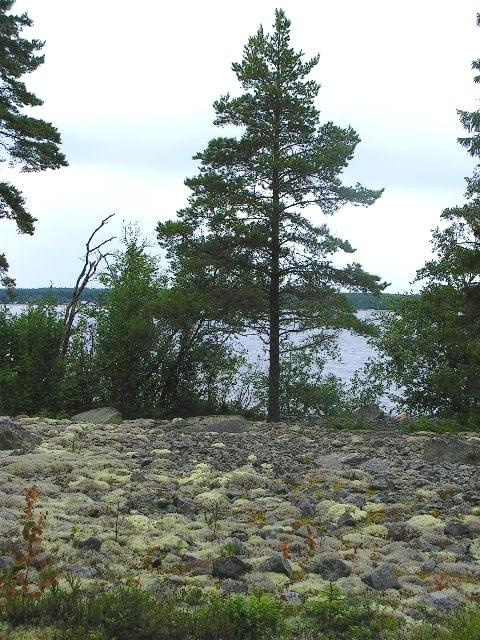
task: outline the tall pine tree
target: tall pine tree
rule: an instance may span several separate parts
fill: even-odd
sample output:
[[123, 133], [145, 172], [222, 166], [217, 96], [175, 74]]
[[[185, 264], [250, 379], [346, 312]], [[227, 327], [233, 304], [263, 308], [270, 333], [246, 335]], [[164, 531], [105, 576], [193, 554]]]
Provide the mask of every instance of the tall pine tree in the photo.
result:
[[237, 308], [247, 324], [265, 335], [269, 350], [269, 387], [268, 420], [279, 420], [280, 353], [293, 333], [304, 338], [295, 341], [295, 348], [325, 346], [331, 338], [331, 330], [343, 327], [363, 331], [367, 328], [359, 322], [340, 289], [379, 293], [382, 287], [377, 277], [367, 274], [356, 262], [343, 268], [334, 265], [332, 258], [337, 251], [354, 252], [349, 243], [332, 235], [326, 224], [314, 225], [302, 212], [309, 205], [318, 205], [324, 214], [331, 214], [347, 203], [366, 206], [375, 202], [382, 192], [369, 190], [358, 184], [353, 187], [343, 186], [339, 176], [352, 157], [360, 138], [351, 127], [341, 128], [330, 122], [321, 124], [314, 102], [320, 85], [307, 77], [318, 61], [318, 57], [308, 60], [290, 46], [290, 23], [282, 10], [276, 10], [272, 34], [266, 34], [261, 26], [245, 47], [242, 61], [231, 65], [244, 91], [239, 97], [223, 96], [214, 104], [217, 126], [240, 127], [240, 137], [219, 137], [211, 140], [206, 149], [194, 157], [200, 161], [200, 174], [185, 181], [191, 192], [188, 207], [178, 212], [178, 220], [158, 224], [158, 237], [174, 264], [174, 269], [202, 273], [205, 281], [222, 282], [230, 300], [235, 291]]
[[[39, 67], [44, 61], [44, 55], [39, 55], [44, 43], [35, 39], [29, 40], [21, 37], [21, 31], [26, 27], [30, 27], [33, 23], [27, 14], [18, 15], [10, 14], [15, 0], [0, 0], [0, 145], [1, 149], [0, 162], [8, 160], [11, 166], [18, 165], [22, 171], [33, 172], [59, 168], [67, 164], [66, 159], [59, 149], [60, 135], [53, 125], [43, 120], [32, 117], [22, 112], [23, 107], [32, 107], [42, 105], [42, 100], [28, 90], [21, 78]], [[15, 220], [19, 233], [33, 234], [35, 218], [28, 212], [22, 193], [13, 185], [0, 180], [0, 218]], [[7, 277], [8, 264], [4, 254], [0, 254], [0, 282], [9, 285], [13, 282]]]

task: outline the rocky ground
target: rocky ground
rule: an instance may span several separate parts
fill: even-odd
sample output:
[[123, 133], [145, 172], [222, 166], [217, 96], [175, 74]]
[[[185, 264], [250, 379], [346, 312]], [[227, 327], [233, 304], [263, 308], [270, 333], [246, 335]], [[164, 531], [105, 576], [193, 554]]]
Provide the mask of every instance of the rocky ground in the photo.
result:
[[40, 492], [39, 511], [48, 511], [44, 552], [52, 558], [63, 576], [76, 575], [85, 587], [112, 586], [133, 577], [152, 591], [186, 585], [231, 592], [274, 591], [287, 601], [298, 602], [314, 597], [331, 581], [348, 593], [377, 592], [401, 616], [415, 619], [454, 610], [467, 601], [480, 602], [480, 435], [472, 432], [449, 437], [427, 433], [407, 434], [398, 430], [370, 431], [328, 430], [317, 425], [250, 423], [238, 416], [166, 421], [138, 420], [107, 424], [33, 418], [0, 418], [0, 567], [8, 567], [10, 542], [19, 532], [19, 513], [24, 505], [24, 490], [35, 483]]

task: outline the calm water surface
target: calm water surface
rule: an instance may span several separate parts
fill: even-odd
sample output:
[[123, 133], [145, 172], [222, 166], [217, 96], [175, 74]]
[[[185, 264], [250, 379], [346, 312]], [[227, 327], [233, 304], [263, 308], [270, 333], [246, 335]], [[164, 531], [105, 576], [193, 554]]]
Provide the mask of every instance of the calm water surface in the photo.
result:
[[[325, 367], [325, 373], [329, 374], [333, 374], [345, 382], [349, 382], [356, 371], [362, 368], [366, 361], [376, 353], [368, 343], [366, 339], [351, 332], [345, 330], [340, 332], [339, 339], [339, 359], [327, 359]], [[246, 350], [247, 359], [251, 362], [255, 362], [259, 358], [261, 366], [266, 366], [266, 355], [262, 349], [262, 342], [254, 336], [244, 336], [239, 341], [240, 346]], [[374, 321], [376, 315], [383, 312], [369, 310], [359, 310], [356, 315], [361, 319]], [[27, 306], [19, 304], [6, 305], [12, 313], [17, 314], [22, 312]], [[64, 308], [63, 306], [58, 308], [61, 312]]]

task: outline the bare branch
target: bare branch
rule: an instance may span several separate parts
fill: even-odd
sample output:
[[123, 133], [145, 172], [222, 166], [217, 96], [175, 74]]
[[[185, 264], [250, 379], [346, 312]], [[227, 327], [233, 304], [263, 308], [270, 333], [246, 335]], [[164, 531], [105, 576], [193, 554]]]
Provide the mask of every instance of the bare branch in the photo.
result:
[[73, 326], [81, 296], [86, 287], [95, 275], [99, 267], [102, 262], [107, 262], [107, 258], [112, 253], [103, 253], [100, 249], [113, 240], [114, 236], [103, 241], [92, 247], [91, 245], [96, 235], [110, 220], [116, 214], [112, 213], [101, 221], [91, 234], [86, 243], [83, 266], [78, 276], [73, 290], [71, 299], [65, 310], [64, 317], [64, 334], [60, 351], [61, 357], [65, 357], [72, 331]]

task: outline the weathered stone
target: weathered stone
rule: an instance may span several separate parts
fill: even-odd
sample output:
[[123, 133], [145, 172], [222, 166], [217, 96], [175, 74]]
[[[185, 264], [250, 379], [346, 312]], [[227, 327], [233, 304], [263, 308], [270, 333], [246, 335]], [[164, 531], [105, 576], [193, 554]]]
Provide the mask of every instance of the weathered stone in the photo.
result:
[[458, 522], [453, 522], [446, 525], [444, 529], [445, 535], [457, 538], [461, 538], [466, 537], [470, 534], [470, 528], [466, 525], [462, 523]]
[[350, 512], [346, 512], [340, 516], [337, 522], [338, 526], [340, 527], [344, 526], [345, 527], [355, 527], [356, 523], [356, 521], [352, 514]]
[[446, 462], [473, 465], [480, 465], [480, 438], [467, 440], [455, 437], [449, 437], [448, 446], [445, 445], [444, 439], [436, 438], [432, 438], [425, 444], [423, 454], [426, 460], [437, 463], [440, 462]]
[[245, 594], [248, 590], [246, 585], [240, 581], [229, 578], [222, 581], [220, 586], [222, 590], [229, 594]]
[[0, 571], [10, 569], [15, 563], [13, 558], [9, 556], [0, 556]]
[[90, 567], [82, 566], [72, 566], [66, 568], [66, 572], [83, 578], [92, 578], [96, 576], [98, 572], [96, 568], [91, 566]]
[[190, 498], [180, 495], [176, 495], [174, 498], [173, 503], [177, 510], [181, 513], [187, 515], [192, 515], [196, 513], [197, 509], [194, 503]]
[[289, 562], [284, 556], [279, 554], [276, 554], [265, 560], [257, 567], [257, 571], [262, 572], [271, 572], [276, 573], [283, 574], [291, 578], [293, 577], [293, 571]]
[[224, 578], [229, 578], [236, 579], [245, 573], [248, 569], [248, 565], [240, 558], [236, 556], [231, 556], [217, 559], [213, 562], [212, 575], [213, 577]]
[[299, 605], [303, 603], [305, 599], [303, 595], [294, 591], [287, 590], [283, 591], [281, 596], [284, 601], [288, 604], [295, 605]]
[[351, 569], [349, 565], [337, 556], [329, 554], [314, 559], [311, 564], [310, 568], [310, 572], [318, 574], [326, 581], [333, 582], [343, 577], [348, 577], [351, 573]]
[[378, 405], [374, 404], [370, 404], [359, 408], [354, 412], [353, 416], [358, 423], [366, 423], [371, 427], [377, 429], [384, 429], [395, 423], [382, 411]]
[[369, 473], [378, 474], [385, 474], [389, 472], [392, 465], [392, 461], [388, 459], [383, 458], [373, 457], [368, 460], [360, 465], [363, 470]]
[[372, 588], [376, 590], [399, 589], [400, 585], [397, 578], [393, 567], [388, 564], [384, 564], [361, 576], [363, 582]]
[[19, 424], [14, 421], [7, 418], [0, 418], [0, 450], [5, 450], [22, 449], [27, 451], [40, 443], [41, 439]]
[[228, 547], [235, 550], [235, 555], [248, 555], [248, 549], [246, 545], [242, 541], [235, 537], [229, 537], [224, 540], [223, 547]]
[[94, 424], [118, 424], [123, 420], [118, 410], [112, 407], [102, 407], [100, 408], [94, 409], [74, 415], [71, 420], [75, 422], [82, 422]]
[[304, 515], [313, 515], [315, 512], [315, 505], [314, 501], [309, 498], [303, 498], [298, 502], [297, 506]]
[[186, 420], [185, 424], [181, 430], [188, 433], [203, 433], [207, 432], [224, 433], [243, 433], [249, 431], [251, 427], [251, 423], [241, 416], [220, 415], [216, 416], [208, 416]]
[[461, 605], [459, 599], [441, 591], [437, 591], [425, 595], [422, 599], [423, 603], [428, 607], [432, 607], [442, 612], [446, 613], [450, 613], [456, 610]]
[[80, 549], [92, 550], [96, 551], [100, 551], [102, 545], [102, 541], [98, 538], [92, 536], [84, 540], [75, 541], [74, 546]]

